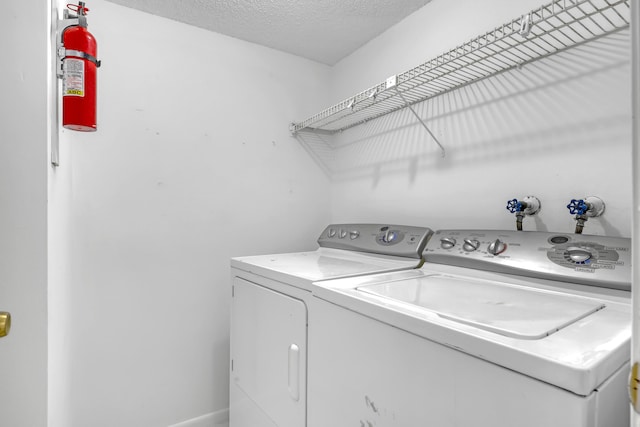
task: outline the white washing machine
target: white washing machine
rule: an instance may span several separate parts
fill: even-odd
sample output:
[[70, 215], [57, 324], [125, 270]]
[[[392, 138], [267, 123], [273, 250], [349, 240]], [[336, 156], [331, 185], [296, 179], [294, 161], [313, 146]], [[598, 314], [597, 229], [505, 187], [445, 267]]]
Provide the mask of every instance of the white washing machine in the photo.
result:
[[310, 321], [309, 390], [308, 427], [344, 426], [368, 427], [407, 426], [470, 427], [629, 427], [627, 385], [631, 330], [630, 285], [630, 239], [570, 234], [533, 232], [448, 230], [435, 232], [424, 252], [425, 265], [418, 270], [320, 282], [312, 286], [314, 315]]
[[327, 227], [318, 238], [319, 247], [316, 251], [243, 257], [231, 259], [232, 277], [230, 396], [230, 427], [305, 427], [307, 418], [307, 390], [308, 320], [311, 315], [311, 282], [385, 272], [414, 269], [422, 265], [422, 252], [432, 232], [429, 228], [391, 225], [357, 224], [335, 224]]

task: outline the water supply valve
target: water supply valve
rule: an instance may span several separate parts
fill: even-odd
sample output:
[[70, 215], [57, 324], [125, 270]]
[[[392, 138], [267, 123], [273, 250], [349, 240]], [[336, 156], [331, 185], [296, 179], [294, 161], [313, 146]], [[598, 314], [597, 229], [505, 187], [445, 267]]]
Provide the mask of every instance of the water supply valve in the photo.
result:
[[585, 222], [587, 221], [588, 217], [596, 217], [602, 215], [605, 209], [605, 205], [601, 198], [594, 196], [589, 196], [583, 199], [572, 199], [567, 206], [571, 215], [575, 215], [576, 224], [575, 233], [577, 234], [581, 234], [583, 230]]
[[521, 202], [516, 199], [509, 200], [507, 203], [506, 209], [510, 211], [511, 213], [515, 213], [516, 217], [516, 227], [518, 231], [522, 231], [522, 224], [523, 218], [527, 215], [534, 215], [540, 210], [541, 204], [538, 198], [531, 196], [526, 196]]

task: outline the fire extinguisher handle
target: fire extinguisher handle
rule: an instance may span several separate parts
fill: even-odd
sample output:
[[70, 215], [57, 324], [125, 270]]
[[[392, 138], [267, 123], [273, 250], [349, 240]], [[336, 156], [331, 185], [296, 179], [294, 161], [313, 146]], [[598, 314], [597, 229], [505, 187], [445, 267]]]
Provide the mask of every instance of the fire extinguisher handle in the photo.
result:
[[74, 4], [67, 4], [67, 8], [74, 12], [78, 13], [80, 15], [87, 15], [85, 14], [90, 10], [86, 7], [84, 2], [78, 2], [80, 3], [76, 5]]

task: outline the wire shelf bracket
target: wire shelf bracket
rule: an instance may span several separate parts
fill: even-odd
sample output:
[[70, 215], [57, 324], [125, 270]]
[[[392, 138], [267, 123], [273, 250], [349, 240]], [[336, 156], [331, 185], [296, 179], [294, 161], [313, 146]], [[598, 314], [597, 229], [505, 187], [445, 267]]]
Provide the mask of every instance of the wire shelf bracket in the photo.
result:
[[438, 139], [429, 128], [424, 121], [420, 116], [408, 102], [402, 94], [396, 87], [396, 93], [402, 100], [405, 104], [405, 106], [416, 118], [439, 147], [441, 151], [441, 155], [444, 159], [446, 153], [445, 149]]

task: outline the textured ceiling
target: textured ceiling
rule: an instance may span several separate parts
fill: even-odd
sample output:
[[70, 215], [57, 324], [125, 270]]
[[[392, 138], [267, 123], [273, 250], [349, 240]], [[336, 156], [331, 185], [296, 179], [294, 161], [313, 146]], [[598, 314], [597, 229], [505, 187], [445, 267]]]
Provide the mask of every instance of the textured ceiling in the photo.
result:
[[262, 45], [331, 65], [343, 58], [426, 4], [431, 0], [108, 0], [115, 3]]

